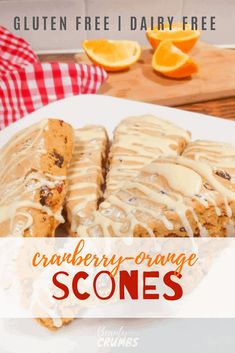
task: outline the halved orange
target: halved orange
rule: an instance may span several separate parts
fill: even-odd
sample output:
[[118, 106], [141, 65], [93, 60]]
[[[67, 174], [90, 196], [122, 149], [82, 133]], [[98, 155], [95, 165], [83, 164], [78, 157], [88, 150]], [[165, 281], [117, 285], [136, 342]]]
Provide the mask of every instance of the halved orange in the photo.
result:
[[165, 76], [173, 78], [184, 78], [190, 76], [194, 73], [198, 72], [198, 67], [197, 65], [189, 55], [184, 53], [179, 49], [170, 41], [166, 40], [161, 42], [155, 52], [152, 59], [152, 67], [158, 72], [159, 72]]
[[169, 25], [164, 25], [164, 30], [158, 30], [156, 26], [152, 31], [151, 29], [147, 30], [146, 35], [149, 42], [153, 48], [154, 49], [156, 49], [160, 43], [164, 40], [171, 40], [175, 46], [182, 50], [183, 52], [187, 53], [193, 48], [200, 36], [200, 31], [198, 30], [192, 30], [190, 26], [191, 25], [185, 25], [185, 27], [183, 30], [183, 24], [176, 24], [174, 25], [173, 25], [171, 31]]
[[127, 69], [136, 62], [140, 58], [141, 52], [141, 48], [138, 42], [132, 41], [128, 41], [124, 40], [118, 41], [103, 39], [99, 39], [97, 40], [85, 40], [82, 44], [85, 51], [88, 56], [92, 62], [98, 65], [103, 67], [106, 71], [121, 71]]

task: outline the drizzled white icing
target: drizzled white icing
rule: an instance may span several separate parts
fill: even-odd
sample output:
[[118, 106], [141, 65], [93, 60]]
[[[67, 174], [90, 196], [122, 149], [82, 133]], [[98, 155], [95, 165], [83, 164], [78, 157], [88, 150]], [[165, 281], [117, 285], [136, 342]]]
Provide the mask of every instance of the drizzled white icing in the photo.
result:
[[100, 126], [90, 125], [75, 131], [75, 148], [71, 164], [68, 173], [68, 179], [69, 183], [68, 187], [68, 191], [66, 199], [66, 206], [68, 218], [72, 232], [76, 231], [78, 224], [83, 223], [88, 223], [90, 215], [97, 209], [98, 200], [102, 197], [102, 190], [101, 190], [104, 180], [103, 176], [104, 172], [102, 163], [105, 159], [107, 147], [107, 135], [104, 128]]
[[123, 120], [115, 130], [114, 133], [114, 138], [110, 153], [110, 157], [111, 163], [106, 182], [106, 195], [113, 193], [120, 188], [127, 181], [136, 177], [143, 166], [148, 164], [160, 156], [165, 155], [175, 156], [180, 153], [181, 153], [185, 145], [190, 140], [190, 134], [184, 130], [167, 121], [152, 116], [148, 116], [131, 117]]
[[233, 169], [235, 172], [235, 147], [231, 144], [220, 142], [198, 140], [188, 144], [183, 154], [185, 157], [209, 164], [215, 167], [218, 167], [226, 169]]
[[188, 196], [193, 196], [198, 193], [199, 193], [202, 186], [202, 180], [199, 174], [198, 174], [192, 170], [182, 166], [171, 163], [163, 163], [159, 164], [155, 163], [156, 164], [150, 164], [146, 169], [150, 174], [152, 169], [153, 174], [158, 173], [165, 178], [168, 182], [170, 187], [174, 190], [178, 191], [182, 194]]

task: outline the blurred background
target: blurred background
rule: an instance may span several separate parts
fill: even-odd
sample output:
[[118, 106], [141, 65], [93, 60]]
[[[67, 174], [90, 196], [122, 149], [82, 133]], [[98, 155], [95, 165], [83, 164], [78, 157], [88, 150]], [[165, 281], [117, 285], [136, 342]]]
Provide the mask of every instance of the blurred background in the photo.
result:
[[[111, 21], [119, 15], [123, 16], [124, 20], [130, 16], [135, 16], [139, 17], [144, 16], [148, 17], [153, 16], [173, 16], [180, 19], [183, 16], [216, 16], [216, 31], [206, 31], [202, 33], [202, 39], [209, 43], [227, 47], [235, 47], [235, 36], [234, 32], [235, 14], [235, 0], [127, 0], [27, 0], [0, 0], [0, 23], [14, 32], [13, 28], [13, 20], [14, 16], [19, 16], [22, 18], [26, 15], [29, 19], [33, 16], [67, 16], [69, 22], [74, 23], [74, 16], [109, 16]], [[44, 31], [43, 29], [36, 31], [31, 30], [27, 31], [23, 30], [17, 31], [15, 33], [29, 41], [33, 47], [38, 53], [49, 52], [73, 52], [78, 50], [81, 45], [81, 41], [87, 38], [95, 38], [100, 37], [124, 39], [133, 39], [138, 40], [142, 45], [147, 44], [145, 37], [144, 31], [129, 31], [129, 29], [124, 27], [122, 31], [118, 32], [116, 27], [107, 32], [97, 31], [86, 32], [83, 30], [78, 32], [73, 28], [68, 31], [54, 31], [50, 30]]]

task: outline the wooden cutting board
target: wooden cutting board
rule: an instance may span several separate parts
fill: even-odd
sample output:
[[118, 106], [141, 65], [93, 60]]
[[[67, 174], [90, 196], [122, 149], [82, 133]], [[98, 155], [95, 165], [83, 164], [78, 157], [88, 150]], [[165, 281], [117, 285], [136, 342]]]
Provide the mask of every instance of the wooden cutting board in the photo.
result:
[[[179, 80], [166, 78], [153, 71], [151, 64], [152, 50], [148, 49], [144, 49], [140, 60], [127, 71], [116, 73], [109, 73], [109, 78], [98, 93], [124, 98], [143, 101], [150, 103], [156, 103], [170, 106], [174, 106], [228, 97], [235, 97], [235, 50], [220, 49], [201, 42], [196, 45], [190, 54], [197, 62], [199, 66], [199, 73], [188, 79], [183, 79]], [[78, 54], [75, 61], [90, 63], [85, 54]]]

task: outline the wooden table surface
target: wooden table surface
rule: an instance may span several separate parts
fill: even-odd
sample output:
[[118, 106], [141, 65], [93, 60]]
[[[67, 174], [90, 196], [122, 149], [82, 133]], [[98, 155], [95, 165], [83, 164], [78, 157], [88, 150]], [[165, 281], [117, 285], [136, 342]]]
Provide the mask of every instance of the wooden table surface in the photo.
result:
[[[180, 106], [176, 107], [181, 109], [215, 116], [232, 120], [235, 120], [235, 97], [230, 98], [222, 99], [210, 101]], [[50, 54], [46, 55], [39, 55], [41, 62], [56, 61], [71, 63], [71, 62], [75, 62], [75, 54]]]

